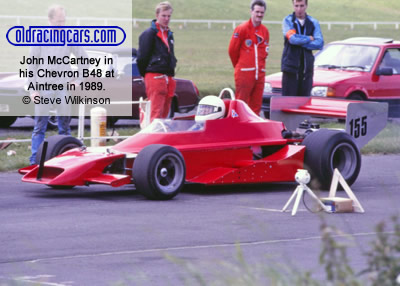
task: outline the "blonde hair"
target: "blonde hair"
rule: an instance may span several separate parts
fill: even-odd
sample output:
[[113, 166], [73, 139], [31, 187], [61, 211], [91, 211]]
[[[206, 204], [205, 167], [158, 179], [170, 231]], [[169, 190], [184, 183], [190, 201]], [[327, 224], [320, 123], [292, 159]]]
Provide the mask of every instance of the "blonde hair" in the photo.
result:
[[162, 2], [157, 5], [155, 11], [157, 15], [162, 11], [170, 10], [173, 11], [173, 9], [171, 3], [167, 1], [163, 2]]
[[63, 6], [59, 5], [53, 5], [49, 7], [48, 12], [48, 17], [49, 19], [53, 19], [55, 14], [59, 11], [60, 11], [64, 12], [65, 15], [65, 10]]

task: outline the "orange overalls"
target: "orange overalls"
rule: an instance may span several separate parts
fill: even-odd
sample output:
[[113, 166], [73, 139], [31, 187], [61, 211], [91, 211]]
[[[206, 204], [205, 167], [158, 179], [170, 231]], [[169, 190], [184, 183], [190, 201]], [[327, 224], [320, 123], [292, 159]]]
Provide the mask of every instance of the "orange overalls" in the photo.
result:
[[264, 90], [265, 74], [265, 64], [269, 48], [269, 31], [263, 24], [255, 28], [250, 20], [241, 24], [235, 29], [229, 45], [229, 55], [235, 70], [234, 74], [236, 90], [236, 98], [245, 101], [254, 112], [258, 115], [261, 111], [263, 88]]

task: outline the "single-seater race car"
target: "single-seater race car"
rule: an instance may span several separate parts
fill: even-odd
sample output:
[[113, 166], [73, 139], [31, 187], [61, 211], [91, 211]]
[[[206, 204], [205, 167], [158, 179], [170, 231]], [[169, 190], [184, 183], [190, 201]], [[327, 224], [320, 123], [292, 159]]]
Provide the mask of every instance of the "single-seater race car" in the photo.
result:
[[[111, 147], [87, 147], [74, 137], [57, 135], [48, 138], [38, 152], [38, 164], [19, 169], [24, 182], [44, 184], [54, 188], [70, 188], [77, 186], [96, 184], [104, 184], [116, 187], [128, 184], [135, 185], [136, 190], [149, 199], [163, 200], [175, 198], [186, 182], [205, 185], [223, 185], [283, 182], [293, 182], [298, 169], [308, 169], [321, 188], [328, 188], [336, 167], [350, 186], [357, 178], [361, 165], [360, 148], [386, 126], [387, 114], [387, 103], [360, 102], [317, 98], [297, 98], [281, 97], [271, 101], [271, 118], [278, 118], [282, 121], [264, 119], [258, 116], [241, 100], [227, 99], [211, 96], [212, 101], [221, 100], [219, 104], [206, 103], [207, 96], [200, 101], [196, 115], [171, 119], [156, 119], [149, 126], [127, 139]], [[317, 124], [304, 120], [310, 116], [331, 117], [346, 119], [346, 132], [342, 130], [319, 129]]]

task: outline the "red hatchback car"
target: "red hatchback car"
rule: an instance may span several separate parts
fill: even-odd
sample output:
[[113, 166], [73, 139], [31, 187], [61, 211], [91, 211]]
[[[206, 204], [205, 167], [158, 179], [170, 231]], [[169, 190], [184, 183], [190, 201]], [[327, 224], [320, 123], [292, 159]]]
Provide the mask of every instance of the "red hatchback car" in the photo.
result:
[[[357, 37], [331, 43], [325, 46], [321, 51], [316, 54], [314, 66], [314, 77], [313, 88], [311, 92], [311, 96], [338, 98], [358, 100], [368, 100], [389, 102], [389, 116], [400, 116], [400, 41], [393, 41], [392, 39], [374, 38], [365, 38]], [[269, 110], [270, 96], [281, 95], [282, 87], [281, 81], [282, 73], [277, 73], [265, 77], [265, 85], [263, 99], [263, 110], [266, 116], [268, 116]]]

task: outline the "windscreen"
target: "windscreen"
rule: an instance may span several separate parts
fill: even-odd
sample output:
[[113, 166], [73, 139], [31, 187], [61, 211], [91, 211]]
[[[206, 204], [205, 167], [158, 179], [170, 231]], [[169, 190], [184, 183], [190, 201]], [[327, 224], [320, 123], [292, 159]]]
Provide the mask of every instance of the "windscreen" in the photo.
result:
[[333, 44], [325, 47], [321, 52], [317, 54], [314, 65], [319, 68], [352, 70], [365, 71], [367, 72], [371, 70], [373, 66], [379, 51], [379, 47], [361, 45], [339, 44]]

